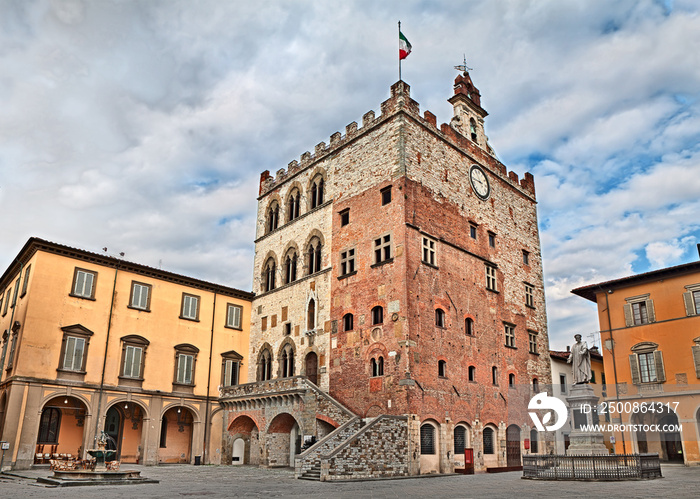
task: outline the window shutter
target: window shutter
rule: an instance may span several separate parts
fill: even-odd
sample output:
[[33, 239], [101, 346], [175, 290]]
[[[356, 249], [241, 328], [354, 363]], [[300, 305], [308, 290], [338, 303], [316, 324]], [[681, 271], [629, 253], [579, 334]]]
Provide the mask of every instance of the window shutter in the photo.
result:
[[227, 360], [225, 361], [224, 374], [224, 386], [231, 386], [231, 372], [232, 362], [231, 360]]
[[654, 356], [656, 368], [657, 381], [662, 382], [666, 381], [664, 366], [662, 355], [662, 352], [658, 350], [654, 352]]
[[692, 347], [692, 350], [694, 362], [696, 372], [696, 376], [699, 380], [700, 378], [700, 345], [696, 345]]
[[72, 337], [68, 337], [66, 343], [64, 358], [63, 369], [72, 369], [71, 363], [73, 358], [73, 354], [75, 349], [75, 344], [76, 338]]
[[634, 321], [631, 304], [625, 304], [624, 307], [624, 311], [625, 321], [626, 327], [630, 327], [634, 325]]
[[684, 293], [683, 294], [683, 298], [685, 306], [687, 316], [692, 316], [696, 315], [695, 310], [695, 306], [692, 294], [691, 292], [686, 292]]
[[646, 303], [647, 315], [649, 323], [652, 323], [656, 321], [655, 319], [655, 315], [653, 303], [653, 300], [649, 299], [645, 301]]
[[136, 378], [140, 378], [141, 376], [140, 370], [141, 366], [142, 349], [139, 347], [133, 347], [133, 359], [132, 364], [131, 375]]
[[186, 377], [186, 383], [191, 384], [192, 382], [192, 375], [193, 357], [187, 354], [186, 359], [186, 365], [187, 363], [185, 375]]
[[72, 369], [77, 370], [82, 370], [83, 366], [82, 365], [84, 346], [85, 340], [82, 338], [76, 338], [75, 343], [74, 359], [73, 362]]
[[182, 383], [186, 382], [185, 381], [185, 372], [186, 356], [182, 354], [181, 353], [178, 357], [178, 367], [177, 382]]
[[134, 348], [131, 346], [126, 346], [124, 365], [124, 369], [123, 372], [124, 376], [131, 376], [132, 370], [133, 360]]
[[638, 360], [637, 354], [629, 354], [629, 360], [632, 379], [632, 384], [638, 385], [641, 383], [641, 379]]

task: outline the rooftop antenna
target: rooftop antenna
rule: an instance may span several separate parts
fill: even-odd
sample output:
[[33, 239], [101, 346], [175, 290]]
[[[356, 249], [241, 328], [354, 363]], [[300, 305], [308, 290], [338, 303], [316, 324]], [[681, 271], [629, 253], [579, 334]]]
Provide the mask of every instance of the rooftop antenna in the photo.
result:
[[454, 66], [454, 69], [465, 72], [465, 73], [474, 69], [467, 66], [466, 58], [466, 54], [464, 54], [464, 57], [463, 64], [461, 65]]

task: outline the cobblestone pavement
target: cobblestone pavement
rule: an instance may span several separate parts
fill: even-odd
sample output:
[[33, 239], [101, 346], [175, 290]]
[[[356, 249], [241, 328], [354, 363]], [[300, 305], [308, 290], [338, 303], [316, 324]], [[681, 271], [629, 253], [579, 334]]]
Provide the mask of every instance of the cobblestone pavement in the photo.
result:
[[51, 474], [47, 469], [15, 472], [22, 477], [0, 475], [0, 498], [112, 498], [135, 497], [157, 498], [200, 497], [210, 498], [237, 497], [254, 498], [258, 497], [307, 498], [459, 498], [559, 498], [563, 497], [640, 498], [697, 498], [700, 494], [700, 467], [685, 467], [681, 465], [663, 465], [663, 479], [644, 481], [610, 482], [554, 482], [522, 480], [520, 472], [492, 474], [437, 476], [419, 478], [373, 481], [330, 483], [311, 482], [294, 479], [292, 469], [268, 469], [245, 466], [238, 467], [222, 466], [191, 466], [187, 465], [148, 467], [128, 465], [123, 469], [139, 469], [145, 477], [160, 480], [160, 484], [147, 484], [111, 487], [101, 486], [51, 488], [36, 484], [35, 478]]

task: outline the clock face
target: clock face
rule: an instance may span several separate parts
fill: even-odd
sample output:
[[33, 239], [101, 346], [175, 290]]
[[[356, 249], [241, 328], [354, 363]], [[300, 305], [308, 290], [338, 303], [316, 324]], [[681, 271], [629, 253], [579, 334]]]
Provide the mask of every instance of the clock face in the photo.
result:
[[482, 169], [478, 165], [473, 165], [470, 170], [470, 181], [473, 189], [476, 195], [480, 198], [484, 200], [488, 198], [490, 194], [490, 187], [488, 179], [486, 175]]

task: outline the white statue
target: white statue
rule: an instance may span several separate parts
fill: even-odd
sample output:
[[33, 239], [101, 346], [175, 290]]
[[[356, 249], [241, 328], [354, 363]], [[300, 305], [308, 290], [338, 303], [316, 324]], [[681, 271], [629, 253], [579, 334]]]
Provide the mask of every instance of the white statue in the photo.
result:
[[576, 343], [571, 347], [571, 351], [567, 363], [572, 364], [572, 372], [574, 384], [585, 384], [589, 383], [591, 376], [590, 353], [586, 342], [581, 341], [581, 335], [576, 333], [575, 337]]

